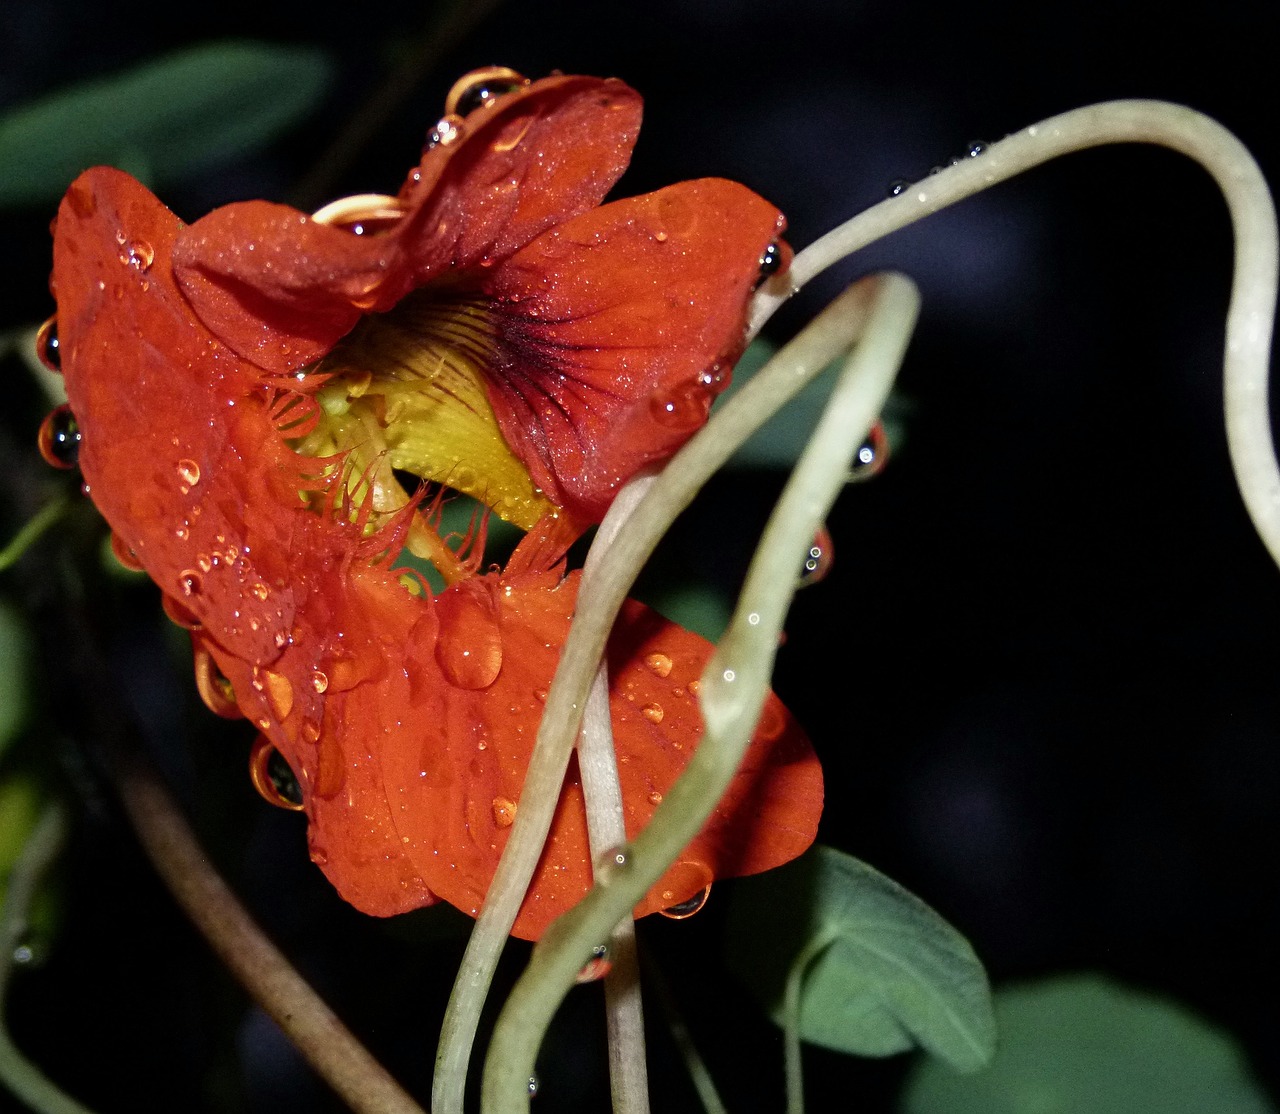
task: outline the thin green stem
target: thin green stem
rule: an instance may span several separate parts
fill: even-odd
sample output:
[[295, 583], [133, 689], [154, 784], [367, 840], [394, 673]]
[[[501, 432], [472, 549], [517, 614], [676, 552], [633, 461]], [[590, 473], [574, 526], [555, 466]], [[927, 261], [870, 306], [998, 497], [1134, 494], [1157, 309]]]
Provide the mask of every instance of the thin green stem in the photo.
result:
[[38, 1114], [92, 1114], [91, 1110], [63, 1092], [20, 1052], [11, 1039], [4, 1021], [7, 992], [16, 949], [26, 936], [31, 906], [41, 882], [61, 852], [67, 837], [67, 814], [61, 802], [52, 800], [44, 808], [11, 871], [0, 917], [0, 1084]]
[[[579, 904], [558, 919], [535, 948], [531, 963], [509, 997], [496, 1026], [483, 1080], [482, 1103], [486, 1114], [519, 1114], [529, 1109], [526, 1080], [547, 1025], [573, 982], [584, 951], [630, 909], [701, 827], [730, 782], [747, 747], [766, 696], [779, 633], [806, 547], [842, 486], [856, 450], [880, 411], [914, 325], [919, 301], [915, 286], [902, 276], [886, 275], [867, 281], [874, 311], [822, 418], [766, 528], [728, 631], [704, 672], [699, 693], [706, 731], [689, 764], [635, 842]], [[839, 314], [824, 314], [805, 332], [815, 329], [828, 343], [828, 360], [853, 340]], [[601, 563], [591, 589], [610, 599], [615, 555], [625, 552], [621, 540]], [[786, 358], [788, 345], [754, 381], [799, 377]], [[634, 570], [617, 558], [624, 594]], [[655, 483], [651, 499], [669, 475], [683, 471], [675, 461]], [[579, 613], [596, 602], [584, 584]], [[735, 446], [718, 446], [718, 457], [732, 452]], [[642, 521], [644, 504], [634, 513], [633, 524]]]
[[1237, 481], [1249, 515], [1273, 559], [1280, 566], [1280, 479], [1270, 425], [1269, 396], [1270, 350], [1276, 304], [1278, 257], [1276, 214], [1267, 183], [1247, 148], [1216, 121], [1185, 107], [1160, 101], [1135, 100], [1109, 102], [1071, 111], [1029, 127], [990, 146], [983, 154], [941, 171], [849, 220], [798, 253], [792, 264], [789, 289], [762, 288], [754, 304], [751, 330], [753, 335], [787, 297], [821, 271], [875, 241], [969, 196], [1067, 153], [1121, 142], [1163, 145], [1195, 160], [1211, 175], [1224, 196], [1232, 220], [1235, 258], [1224, 354], [1225, 415], [1229, 447]]
[[[629, 914], [613, 929], [609, 939], [611, 967], [605, 979], [606, 1016], [613, 1114], [647, 1114], [649, 1108], [642, 1000], [640, 990], [634, 922]], [[611, 848], [621, 846], [626, 839], [623, 803], [611, 727], [607, 671], [603, 661], [598, 669], [589, 694], [578, 744], [578, 762], [587, 817], [589, 844], [593, 862], [598, 862]]]
[[704, 1110], [708, 1114], [727, 1114], [727, 1110], [719, 1095], [710, 1072], [696, 1046], [675, 1000], [674, 995], [664, 975], [650, 955], [646, 954], [643, 973], [657, 1000], [673, 1040], [682, 1059]]
[[784, 1020], [785, 1070], [787, 1101], [787, 1114], [804, 1114], [803, 1070], [800, 1031], [801, 991], [809, 968], [817, 957], [828, 948], [839, 934], [836, 930], [816, 936], [798, 953], [790, 966], [784, 990]]
[[70, 501], [65, 498], [57, 498], [43, 507], [23, 525], [15, 536], [0, 552], [0, 573], [11, 567], [42, 534], [60, 518], [70, 505]]
[[167, 887], [234, 977], [279, 1026], [312, 1067], [357, 1114], [424, 1114], [421, 1109], [356, 1039], [261, 930], [211, 865], [178, 807], [153, 770], [134, 755], [113, 753], [112, 770], [125, 810], [145, 850]]

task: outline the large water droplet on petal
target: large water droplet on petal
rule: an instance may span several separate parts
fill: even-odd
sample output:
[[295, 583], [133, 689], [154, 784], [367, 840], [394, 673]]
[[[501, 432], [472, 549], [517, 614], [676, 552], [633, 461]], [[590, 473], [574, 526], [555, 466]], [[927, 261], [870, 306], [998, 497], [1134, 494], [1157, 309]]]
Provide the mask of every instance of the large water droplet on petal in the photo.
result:
[[227, 719], [235, 719], [244, 718], [236, 702], [233, 688], [230, 681], [222, 674], [211, 654], [205, 647], [196, 645], [193, 655], [196, 686], [201, 699], [214, 714]]
[[465, 581], [439, 595], [436, 600], [439, 631], [435, 647], [435, 658], [446, 679], [457, 687], [470, 690], [485, 689], [497, 679], [503, 664], [503, 648], [495, 605], [486, 588], [469, 581]]
[[670, 867], [657, 884], [659, 896], [664, 903], [671, 903], [659, 912], [673, 919], [683, 919], [699, 911], [706, 903], [714, 876], [710, 868], [703, 862], [692, 860], [680, 860]]
[[148, 271], [154, 259], [154, 252], [152, 247], [148, 242], [141, 240], [134, 240], [123, 245], [120, 255], [121, 262], [141, 272]]
[[506, 67], [494, 66], [470, 71], [455, 82], [446, 97], [445, 113], [465, 116], [480, 108], [492, 107], [499, 97], [517, 90], [529, 84], [529, 80], [517, 72]]
[[199, 483], [201, 476], [201, 471], [197, 462], [186, 457], [177, 462], [177, 473], [183, 485], [194, 486]]
[[38, 435], [38, 448], [44, 460], [53, 467], [65, 470], [74, 469], [77, 465], [82, 436], [79, 425], [70, 407], [64, 404], [54, 409], [41, 424]]
[[673, 919], [686, 919], [701, 911], [707, 903], [712, 888], [709, 883], [702, 891], [687, 900], [658, 911], [661, 915]]
[[56, 315], [47, 319], [41, 326], [36, 335], [35, 344], [36, 353], [42, 364], [51, 371], [61, 375], [62, 370], [61, 361], [61, 350], [57, 327]]
[[262, 678], [266, 691], [267, 698], [278, 721], [283, 721], [289, 714], [293, 707], [294, 701], [294, 693], [292, 685], [288, 678], [282, 674], [272, 671], [263, 671]]
[[669, 656], [660, 652], [652, 652], [645, 657], [644, 663], [649, 670], [659, 678], [667, 678], [671, 672], [673, 664]]
[[708, 415], [712, 399], [712, 392], [700, 380], [657, 392], [650, 398], [650, 411], [656, 421], [669, 428], [681, 430], [694, 430], [704, 423]]
[[501, 797], [495, 797], [491, 804], [494, 822], [500, 828], [507, 828], [513, 824], [517, 809], [517, 803], [507, 798]]
[[266, 736], [260, 735], [251, 748], [249, 765], [251, 781], [257, 791], [269, 803], [289, 810], [300, 811], [304, 808], [301, 788], [295, 774], [283, 757]]
[[126, 569], [136, 572], [141, 572], [145, 570], [133, 549], [113, 530], [110, 534], [110, 545], [113, 556]]

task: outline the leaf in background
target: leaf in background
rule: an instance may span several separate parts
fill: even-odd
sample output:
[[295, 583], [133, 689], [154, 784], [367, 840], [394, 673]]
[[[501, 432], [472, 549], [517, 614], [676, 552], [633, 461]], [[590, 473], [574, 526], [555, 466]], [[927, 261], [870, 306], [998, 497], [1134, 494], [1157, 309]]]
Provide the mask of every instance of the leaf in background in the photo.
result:
[[0, 600], [0, 757], [4, 754], [8, 745], [21, 729], [26, 712], [29, 677], [28, 657], [32, 649], [31, 639], [17, 612]]
[[315, 49], [231, 41], [181, 51], [111, 77], [79, 84], [8, 112], [0, 120], [0, 206], [43, 205], [58, 201], [72, 180], [88, 166], [115, 165], [157, 188], [254, 150], [313, 110], [322, 98], [333, 71], [327, 56]]
[[[729, 462], [733, 467], [779, 469], [792, 467], [806, 446], [833, 389], [842, 361], [836, 361], [829, 366], [739, 448]], [[745, 351], [735, 367], [730, 385], [717, 400], [717, 406], [741, 389], [767, 362], [778, 351], [777, 346], [762, 338], [754, 341]], [[881, 419], [894, 454], [900, 452], [904, 437], [904, 421], [910, 407], [896, 392], [890, 396]]]
[[1076, 975], [1007, 988], [996, 994], [995, 1010], [1001, 1036], [1000, 1047], [989, 1068], [964, 1079], [939, 1070], [929, 1062], [920, 1063], [909, 1080], [900, 1108], [907, 1114], [1079, 1114], [1265, 1114], [1273, 1110], [1251, 1076], [1241, 1052], [1228, 1036], [1175, 1003], [1120, 986], [1098, 975]]
[[730, 915], [729, 963], [763, 1000], [775, 1021], [783, 1025], [784, 991], [795, 961], [809, 964], [800, 984], [799, 1033], [803, 1040], [852, 1055], [885, 1056], [919, 1045], [961, 1071], [974, 1071], [990, 1061], [996, 1043], [987, 974], [966, 940], [925, 903], [865, 863], [828, 847], [816, 845], [806, 855], [782, 868], [735, 883]]

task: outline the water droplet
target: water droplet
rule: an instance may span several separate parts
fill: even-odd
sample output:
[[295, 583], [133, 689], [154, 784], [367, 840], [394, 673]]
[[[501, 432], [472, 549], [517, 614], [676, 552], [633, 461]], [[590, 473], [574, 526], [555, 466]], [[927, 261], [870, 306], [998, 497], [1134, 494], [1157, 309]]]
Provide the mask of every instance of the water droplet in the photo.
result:
[[220, 718], [231, 719], [244, 718], [237, 704], [232, 684], [221, 671], [210, 653], [205, 647], [197, 645], [194, 649], [193, 658], [195, 680], [198, 693], [208, 709]]
[[654, 239], [660, 243], [665, 243], [668, 238], [668, 234], [664, 231], [659, 231], [654, 234]]
[[537, 1095], [540, 1087], [539, 1077], [535, 1074], [533, 1074], [528, 1078], [527, 1085], [528, 1094], [532, 1097]]
[[798, 586], [803, 588], [821, 581], [829, 574], [834, 562], [834, 544], [825, 522], [818, 527], [805, 559]]
[[651, 414], [662, 425], [679, 430], [693, 430], [705, 423], [711, 404], [712, 394], [702, 382], [696, 381], [653, 394], [650, 401]]
[[272, 671], [265, 671], [262, 675], [266, 688], [267, 698], [278, 721], [283, 721], [289, 714], [293, 707], [294, 701], [294, 693], [292, 685], [288, 678], [282, 674]]
[[202, 578], [196, 570], [188, 569], [180, 572], [178, 576], [178, 587], [181, 595], [188, 598], [198, 596], [202, 587]]
[[76, 467], [81, 446], [82, 436], [79, 425], [70, 407], [64, 404], [55, 408], [42, 422], [38, 435], [38, 448], [44, 460], [53, 467], [69, 471]]
[[777, 274], [784, 273], [789, 269], [792, 257], [792, 251], [785, 241], [775, 240], [769, 243], [760, 256], [758, 266], [758, 275], [755, 286], [760, 286], [771, 277]]
[[62, 373], [60, 343], [57, 328], [57, 320], [55, 315], [50, 317], [40, 326], [35, 339], [35, 349], [40, 362], [48, 369], [58, 374]]
[[687, 686], [688, 692], [692, 695], [696, 697], [700, 691], [700, 685], [701, 683], [699, 679], [694, 679], [689, 682]]
[[491, 803], [494, 822], [499, 828], [507, 828], [513, 824], [517, 809], [517, 803], [507, 798], [501, 797], [495, 797]]
[[981, 140], [973, 140], [968, 143], [966, 153], [968, 158], [975, 158], [980, 156], [986, 152], [987, 148], [987, 144]]
[[123, 567], [131, 571], [138, 572], [144, 571], [144, 568], [133, 549], [113, 530], [110, 534], [110, 545], [113, 556]]
[[196, 563], [200, 571], [204, 573], [209, 573], [213, 567], [214, 563], [210, 556], [203, 553], [198, 553], [196, 559]]
[[250, 593], [258, 600], [264, 602], [268, 599], [270, 593], [268, 588], [263, 582], [256, 582], [250, 586]]
[[660, 704], [656, 703], [651, 703], [644, 706], [641, 710], [644, 717], [651, 722], [656, 724], [661, 723], [664, 717], [664, 710]]
[[289, 764], [266, 736], [259, 736], [252, 745], [249, 761], [250, 778], [254, 787], [267, 802], [292, 811], [300, 811], [304, 808], [301, 788], [297, 778]]
[[613, 967], [608, 946], [603, 943], [593, 948], [591, 957], [583, 966], [576, 977], [577, 983], [582, 984], [596, 981], [607, 976]]
[[891, 181], [886, 189], [890, 197], [896, 197], [901, 195], [911, 186], [911, 182], [904, 178], [899, 178]]
[[30, 944], [20, 943], [14, 946], [12, 953], [12, 959], [14, 963], [21, 965], [26, 965], [31, 963], [35, 957], [35, 953]]
[[141, 272], [148, 271], [154, 259], [154, 252], [150, 244], [142, 240], [130, 241], [125, 245], [120, 255], [120, 261]]
[[880, 474], [887, 464], [889, 455], [889, 443], [882, 423], [877, 422], [870, 430], [866, 439], [859, 447], [855, 455], [846, 482], [861, 482]]
[[423, 148], [424, 152], [438, 146], [445, 147], [449, 146], [461, 138], [463, 121], [462, 116], [445, 114], [436, 124], [428, 134], [426, 142]]
[[654, 806], [661, 804], [663, 798], [663, 794], [655, 790], [648, 793], [648, 799]]
[[732, 669], [725, 669], [722, 674], [722, 679], [727, 683], [733, 683], [736, 679], [736, 672]]
[[184, 485], [195, 486], [200, 482], [201, 472], [199, 465], [193, 460], [184, 457], [177, 462], [177, 472]]
[[436, 602], [439, 630], [434, 652], [436, 661], [447, 680], [459, 688], [477, 690], [486, 688], [497, 679], [503, 664], [503, 647], [495, 608], [484, 588], [465, 581], [437, 597]]
[[629, 863], [628, 853], [626, 847], [614, 847], [601, 854], [595, 863], [593, 872], [596, 882], [606, 882], [611, 878], [616, 876], [628, 867]]
[[454, 83], [446, 97], [445, 113], [464, 116], [478, 109], [493, 107], [499, 97], [515, 91], [529, 84], [528, 79], [514, 70], [505, 67], [493, 66], [474, 70], [464, 75]]
[[707, 903], [712, 888], [709, 883], [698, 893], [686, 900], [675, 904], [659, 911], [665, 917], [678, 920], [686, 919], [701, 911]]
[[534, 691], [534, 698], [540, 703], [545, 703], [548, 696], [548, 690], [539, 688]]
[[312, 675], [312, 683], [314, 690], [318, 693], [324, 693], [328, 686], [328, 678], [326, 674], [319, 670], [315, 670]]
[[203, 625], [198, 617], [168, 593], [162, 593], [162, 607], [168, 617], [178, 626], [189, 631], [201, 630]]
[[666, 654], [659, 652], [652, 652], [645, 657], [644, 663], [649, 670], [660, 678], [667, 678], [671, 672], [673, 665], [671, 658]]

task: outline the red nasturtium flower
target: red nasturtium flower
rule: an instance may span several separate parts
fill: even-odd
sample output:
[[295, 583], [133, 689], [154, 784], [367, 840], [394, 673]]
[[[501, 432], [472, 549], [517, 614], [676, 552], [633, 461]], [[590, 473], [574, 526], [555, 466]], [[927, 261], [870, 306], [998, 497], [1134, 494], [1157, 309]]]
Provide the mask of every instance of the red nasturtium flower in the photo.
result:
[[[87, 488], [112, 527], [118, 552], [142, 566], [162, 588], [169, 614], [191, 630], [199, 689], [213, 710], [256, 723], [255, 785], [276, 799], [267, 764], [278, 753], [296, 775], [313, 858], [350, 903], [384, 916], [442, 899], [473, 914], [483, 899], [511, 825], [544, 700], [574, 609], [579, 575], [563, 572], [562, 551], [637, 470], [665, 459], [698, 427], [742, 344], [746, 304], [764, 260], [777, 257], [780, 214], [744, 187], [713, 179], [599, 205], [626, 165], [640, 119], [640, 98], [620, 81], [566, 76], [530, 83], [509, 71], [489, 71], [455, 85], [446, 115], [398, 196], [352, 198], [312, 217], [265, 201], [230, 205], [187, 227], [132, 177], [100, 167], [71, 185], [57, 216], [54, 252], [57, 348], [70, 402], [41, 431], [47, 456], [77, 450]], [[639, 916], [693, 898], [716, 876], [752, 873], [791, 859], [812, 841], [822, 801], [821, 771], [802, 731], [772, 695], [744, 767], [705, 830], [635, 910]], [[641, 828], [685, 764], [701, 730], [695, 691], [710, 645], [638, 604], [628, 602], [609, 644], [610, 695], [629, 835]], [[588, 888], [591, 872], [581, 790], [571, 767], [548, 845], [514, 931], [532, 939]], [[529, 532], [504, 569], [479, 574], [484, 532], [451, 547], [437, 534], [439, 499], [423, 509], [396, 484], [394, 468], [469, 494]], [[433, 561], [448, 585], [438, 593], [393, 563], [406, 545]]]

